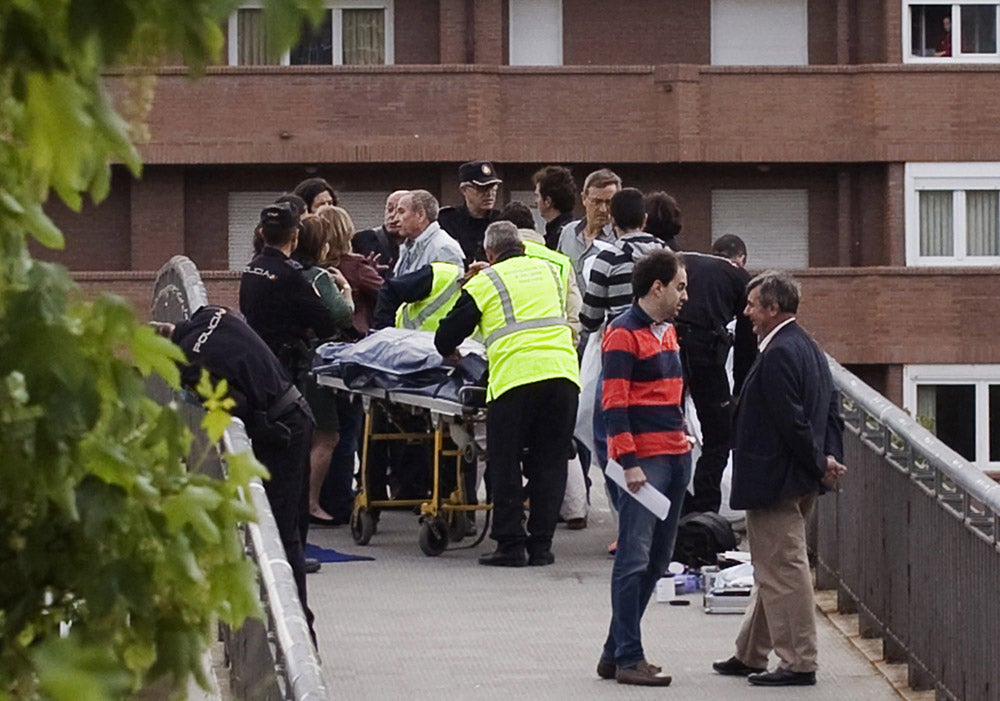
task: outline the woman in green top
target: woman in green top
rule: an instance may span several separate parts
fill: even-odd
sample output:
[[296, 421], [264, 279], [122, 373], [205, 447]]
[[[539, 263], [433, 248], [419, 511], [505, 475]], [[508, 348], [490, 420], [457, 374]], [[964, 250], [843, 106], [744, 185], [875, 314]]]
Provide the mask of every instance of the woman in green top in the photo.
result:
[[[330, 253], [330, 226], [325, 220], [314, 215], [307, 215], [301, 220], [297, 246], [292, 257], [303, 266], [301, 272], [332, 313], [340, 329], [345, 331], [351, 328], [354, 311], [354, 305], [351, 286], [336, 268], [324, 268], [321, 264]], [[309, 500], [310, 522], [319, 525], [335, 525], [335, 519], [319, 505], [320, 492], [331, 462], [331, 457], [339, 439], [339, 422], [333, 391], [317, 386], [315, 379], [311, 377], [306, 387], [305, 395], [315, 416], [316, 424], [310, 456], [310, 477]], [[329, 339], [316, 339], [317, 343]]]

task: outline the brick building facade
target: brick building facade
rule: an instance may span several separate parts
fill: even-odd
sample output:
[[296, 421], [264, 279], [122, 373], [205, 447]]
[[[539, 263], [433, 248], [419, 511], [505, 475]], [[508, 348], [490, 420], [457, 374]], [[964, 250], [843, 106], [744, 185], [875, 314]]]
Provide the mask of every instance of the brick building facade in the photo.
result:
[[[207, 274], [210, 297], [232, 301], [249, 237], [246, 218], [262, 200], [316, 173], [332, 182], [360, 228], [378, 224], [383, 195], [396, 188], [426, 188], [447, 204], [458, 204], [457, 164], [488, 157], [505, 178], [501, 198], [530, 201], [531, 175], [542, 164], [570, 165], [579, 182], [594, 167], [610, 166], [631, 186], [674, 193], [684, 210], [683, 248], [704, 251], [722, 233], [740, 233], [749, 241], [751, 267], [795, 268], [805, 288], [801, 319], [831, 354], [881, 391], [924, 417], [947, 440], [984, 468], [1000, 467], [1000, 381], [1000, 344], [993, 343], [1000, 289], [1000, 49], [997, 45], [1000, 1], [932, 5], [905, 0], [343, 0], [330, 0], [334, 63], [353, 63], [357, 47], [345, 29], [358, 21], [375, 22], [377, 65], [219, 65], [195, 82], [179, 67], [159, 71], [141, 181], [116, 168], [109, 199], [78, 216], [53, 203], [49, 212], [67, 234], [66, 251], [41, 254], [69, 266], [88, 290], [116, 288], [144, 310], [150, 274], [174, 253], [185, 253]], [[239, 64], [244, 40], [247, 15], [230, 21], [226, 55]], [[943, 15], [951, 17], [950, 56], [938, 56]], [[122, 75], [107, 77], [114, 94], [128, 99]]]

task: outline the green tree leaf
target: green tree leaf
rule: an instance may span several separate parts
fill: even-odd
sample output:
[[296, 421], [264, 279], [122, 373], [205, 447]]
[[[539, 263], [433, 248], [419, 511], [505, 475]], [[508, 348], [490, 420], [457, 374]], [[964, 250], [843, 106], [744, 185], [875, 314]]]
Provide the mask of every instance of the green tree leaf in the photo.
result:
[[[78, 211], [87, 196], [97, 203], [110, 192], [110, 162], [123, 163], [138, 178], [142, 166], [127, 125], [104, 90], [102, 71], [128, 63], [135, 74], [153, 70], [163, 52], [182, 56], [198, 72], [223, 46], [221, 27], [238, 0], [12, 0], [0, 3], [0, 456], [0, 563], [0, 698], [48, 698], [78, 701], [126, 697], [162, 678], [177, 694], [192, 679], [205, 683], [199, 660], [218, 618], [234, 624], [260, 613], [253, 567], [244, 558], [236, 526], [255, 517], [252, 508], [237, 497], [253, 476], [267, 476], [251, 454], [228, 457], [229, 476], [221, 481], [196, 473], [202, 453], [220, 439], [234, 405], [225, 384], [203, 378], [206, 426], [193, 436], [177, 403], [161, 408], [147, 394], [146, 379], [178, 387], [180, 350], [141, 324], [123, 300], [108, 295], [87, 303], [64, 268], [35, 260], [27, 253], [29, 237], [50, 248], [61, 248], [64, 239], [42, 208], [53, 195]], [[324, 0], [264, 0], [269, 36], [288, 46], [295, 39], [304, 16], [317, 20]]]

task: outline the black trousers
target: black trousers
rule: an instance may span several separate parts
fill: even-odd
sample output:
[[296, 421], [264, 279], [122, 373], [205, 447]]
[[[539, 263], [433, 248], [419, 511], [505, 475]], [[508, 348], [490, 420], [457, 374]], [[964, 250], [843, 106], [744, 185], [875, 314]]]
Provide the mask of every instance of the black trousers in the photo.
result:
[[335, 398], [338, 421], [339, 440], [332, 454], [328, 472], [322, 485], [319, 500], [321, 507], [336, 520], [347, 523], [353, 510], [355, 497], [354, 483], [355, 471], [355, 460], [364, 420], [364, 411], [360, 402], [344, 394], [338, 392]]
[[712, 362], [706, 363], [689, 357], [684, 365], [685, 380], [701, 424], [703, 447], [696, 466], [693, 484], [695, 494], [686, 493], [683, 512], [718, 512], [721, 505], [721, 481], [731, 448], [733, 405], [731, 390], [724, 365]]
[[256, 457], [270, 471], [270, 479], [264, 481], [264, 487], [285, 551], [286, 557], [291, 567], [303, 608], [311, 627], [313, 617], [307, 602], [304, 551], [305, 544], [304, 533], [309, 523], [301, 524], [303, 497], [308, 498], [309, 455], [312, 442], [313, 420], [304, 410], [296, 406], [276, 419], [291, 430], [290, 440], [286, 444], [270, 442], [251, 432], [250, 436]]
[[[487, 414], [487, 436], [488, 476], [493, 498], [493, 520], [491, 537], [498, 542], [498, 549], [511, 550], [527, 547], [529, 552], [541, 552], [550, 548], [565, 490], [568, 460], [578, 404], [579, 389], [575, 383], [565, 379], [552, 379], [517, 387], [506, 392], [489, 403]], [[524, 496], [530, 498], [530, 512], [525, 533]], [[523, 487], [522, 474], [528, 485]]]

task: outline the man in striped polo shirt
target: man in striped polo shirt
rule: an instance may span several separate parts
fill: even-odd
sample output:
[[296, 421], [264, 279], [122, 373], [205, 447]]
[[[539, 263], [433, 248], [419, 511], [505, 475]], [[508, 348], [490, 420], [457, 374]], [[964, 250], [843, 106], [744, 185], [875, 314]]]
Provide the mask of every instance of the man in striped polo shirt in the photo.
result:
[[[632, 272], [636, 261], [649, 252], [664, 249], [665, 243], [644, 231], [646, 216], [643, 194], [636, 188], [624, 188], [613, 196], [610, 204], [611, 216], [617, 237], [613, 244], [594, 242], [600, 249], [589, 272], [579, 319], [584, 329], [591, 332], [597, 331], [605, 320], [609, 322], [630, 308], [633, 300]], [[601, 413], [601, 395], [599, 384], [595, 399], [593, 423], [595, 458], [602, 471], [606, 463], [606, 441]]]
[[690, 449], [682, 407], [683, 379], [676, 332], [671, 323], [687, 298], [687, 275], [680, 258], [666, 249], [648, 254], [635, 264], [632, 281], [636, 302], [610, 324], [602, 343], [604, 369], [603, 404], [609, 456], [623, 466], [628, 491], [634, 493], [647, 483], [668, 497], [672, 505], [664, 522], [621, 490], [617, 496], [619, 511], [618, 545], [611, 580], [612, 617], [610, 628], [596, 672], [604, 679], [616, 678], [618, 683], [666, 687], [672, 679], [645, 659], [640, 632], [641, 618], [658, 581], [670, 563], [685, 491], [691, 474]]

